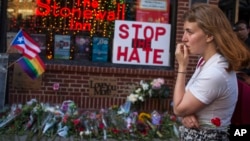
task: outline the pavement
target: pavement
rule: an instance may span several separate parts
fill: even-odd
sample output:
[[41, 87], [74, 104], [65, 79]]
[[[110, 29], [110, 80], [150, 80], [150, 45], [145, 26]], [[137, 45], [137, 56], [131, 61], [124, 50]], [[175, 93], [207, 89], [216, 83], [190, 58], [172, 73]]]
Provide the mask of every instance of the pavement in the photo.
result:
[[[0, 141], [116, 141], [118, 140], [110, 139], [105, 140], [89, 139], [83, 139], [71, 137], [67, 138], [58, 137], [54, 138], [48, 137], [44, 137], [40, 139], [36, 137], [30, 138], [26, 135], [19, 136], [15, 135], [0, 135]], [[176, 140], [170, 139], [162, 140], [158, 139], [154, 139], [150, 141], [178, 141]], [[139, 141], [137, 140], [128, 140], [131, 141]], [[125, 140], [124, 140], [122, 141], [127, 141]]]

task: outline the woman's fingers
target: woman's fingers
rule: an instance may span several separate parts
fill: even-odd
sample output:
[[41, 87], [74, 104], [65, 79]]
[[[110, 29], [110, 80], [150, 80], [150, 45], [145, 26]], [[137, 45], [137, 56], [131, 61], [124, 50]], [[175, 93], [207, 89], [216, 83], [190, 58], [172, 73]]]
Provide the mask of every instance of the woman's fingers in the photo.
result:
[[189, 55], [189, 52], [187, 46], [185, 45], [184, 44], [183, 49], [184, 56], [186, 59]]
[[199, 128], [199, 124], [197, 120], [194, 116], [186, 116], [188, 117], [183, 117], [182, 122], [183, 125], [188, 128]]
[[184, 49], [184, 44], [182, 43], [178, 43], [176, 47], [176, 54], [178, 54], [182, 53], [183, 55]]

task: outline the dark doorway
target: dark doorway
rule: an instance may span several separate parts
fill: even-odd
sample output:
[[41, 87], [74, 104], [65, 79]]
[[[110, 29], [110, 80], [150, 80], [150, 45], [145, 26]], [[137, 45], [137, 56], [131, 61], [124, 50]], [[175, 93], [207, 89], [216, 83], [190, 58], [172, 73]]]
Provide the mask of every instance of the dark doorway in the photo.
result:
[[248, 22], [249, 24], [250, 16], [250, 0], [240, 0], [239, 7], [239, 15], [237, 16], [239, 16], [238, 20], [244, 20]]
[[240, 20], [244, 20], [248, 22], [249, 24], [250, 20], [250, 0], [220, 0], [219, 2], [219, 6], [224, 12], [227, 16], [230, 22], [233, 24], [238, 21]]

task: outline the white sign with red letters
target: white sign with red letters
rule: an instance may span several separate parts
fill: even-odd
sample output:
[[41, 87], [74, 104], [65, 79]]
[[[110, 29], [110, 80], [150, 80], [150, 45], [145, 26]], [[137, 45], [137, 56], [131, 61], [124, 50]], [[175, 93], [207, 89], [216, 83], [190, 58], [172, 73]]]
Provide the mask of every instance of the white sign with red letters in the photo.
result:
[[115, 30], [114, 34], [113, 47], [112, 62], [119, 64], [130, 64], [143, 65], [164, 66], [169, 66], [170, 58], [170, 36], [171, 28], [170, 24], [157, 23], [143, 22], [116, 20], [115, 23]]

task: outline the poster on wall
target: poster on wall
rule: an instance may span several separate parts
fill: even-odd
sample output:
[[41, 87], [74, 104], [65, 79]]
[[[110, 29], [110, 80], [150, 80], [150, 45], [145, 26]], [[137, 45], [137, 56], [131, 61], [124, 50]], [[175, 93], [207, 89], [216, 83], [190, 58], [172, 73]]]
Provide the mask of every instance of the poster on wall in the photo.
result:
[[107, 62], [108, 58], [109, 41], [109, 38], [101, 37], [93, 37], [92, 42], [93, 40], [92, 56], [92, 61], [95, 62]]
[[38, 44], [41, 50], [41, 54], [45, 55], [46, 47], [46, 35], [44, 34], [32, 34], [30, 35], [33, 40]]
[[70, 38], [72, 38], [68, 35], [55, 35], [54, 42], [54, 58], [57, 59], [69, 59], [70, 57]]
[[75, 52], [75, 58], [78, 59], [83, 59], [88, 60], [90, 57], [90, 48], [91, 38], [89, 36], [85, 36], [77, 35], [75, 38], [75, 47], [76, 45]]
[[141, 65], [164, 66], [170, 66], [170, 41], [171, 25], [169, 24], [155, 23], [147, 22], [127, 21], [115, 20], [115, 28], [113, 45], [112, 58], [112, 62], [118, 64], [128, 64]]
[[136, 21], [148, 22], [163, 23], [169, 23], [170, 7], [170, 0], [137, 0], [137, 4], [138, 4], [136, 12]]

